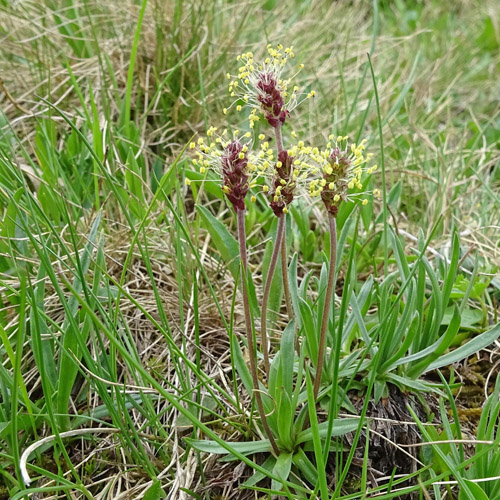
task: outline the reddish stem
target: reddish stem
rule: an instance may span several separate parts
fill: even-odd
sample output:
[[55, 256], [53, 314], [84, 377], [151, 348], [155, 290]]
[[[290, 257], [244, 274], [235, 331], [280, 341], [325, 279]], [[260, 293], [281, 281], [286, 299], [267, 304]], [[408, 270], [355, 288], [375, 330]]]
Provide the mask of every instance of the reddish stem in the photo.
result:
[[276, 127], [274, 127], [276, 143], [278, 154], [284, 150], [282, 135], [282, 126], [279, 122]]
[[284, 223], [283, 236], [281, 246], [281, 257], [282, 275], [284, 291], [287, 313], [289, 320], [293, 320], [293, 310], [290, 292], [288, 275], [287, 256], [286, 230], [286, 220], [284, 215]]
[[270, 366], [268, 348], [267, 325], [267, 314], [268, 304], [272, 282], [274, 275], [280, 250], [282, 243], [284, 233], [285, 221], [285, 215], [278, 216], [278, 221], [275, 244], [274, 245], [268, 270], [265, 281], [262, 300], [261, 319], [261, 336], [262, 348], [264, 356], [264, 361], [266, 376], [269, 377]]
[[247, 260], [246, 245], [245, 222], [245, 210], [236, 210], [237, 214], [238, 236], [242, 275], [242, 286], [244, 309], [246, 332], [249, 354], [249, 362], [254, 392], [261, 421], [265, 431], [269, 439], [274, 452], [278, 457], [279, 451], [266, 418], [259, 386], [255, 348], [253, 333], [253, 324], [250, 311], [247, 286]]
[[316, 401], [319, 390], [324, 362], [326, 342], [326, 336], [331, 305], [335, 284], [336, 261], [337, 249], [336, 219], [333, 215], [329, 213], [330, 239], [330, 261], [327, 285], [321, 324], [318, 351], [318, 356], [316, 368], [316, 374], [314, 382], [314, 398]]

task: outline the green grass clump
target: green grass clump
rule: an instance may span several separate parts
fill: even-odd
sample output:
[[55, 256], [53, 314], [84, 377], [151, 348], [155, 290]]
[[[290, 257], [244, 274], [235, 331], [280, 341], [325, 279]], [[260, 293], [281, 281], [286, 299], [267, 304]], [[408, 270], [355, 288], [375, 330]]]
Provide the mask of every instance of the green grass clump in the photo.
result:
[[[498, 467], [498, 362], [499, 243], [500, 129], [498, 97], [500, 60], [499, 7], [481, 2], [272, 2], [73, 2], [0, 2], [0, 395], [0, 498], [182, 498], [350, 498], [400, 498], [413, 492], [416, 498], [497, 499]], [[267, 378], [263, 351], [256, 347], [256, 368], [265, 414], [257, 412], [245, 326], [236, 219], [224, 200], [219, 177], [193, 169], [188, 145], [194, 136], [205, 137], [210, 126], [247, 131], [248, 111], [222, 113], [228, 102], [226, 73], [237, 70], [236, 55], [250, 50], [261, 56], [267, 44], [294, 45], [295, 61], [306, 66], [296, 78], [304, 93], [317, 92], [286, 120], [282, 133], [308, 144], [326, 144], [329, 134], [349, 134], [357, 144], [364, 136], [379, 168], [364, 181], [363, 191], [382, 191], [364, 204], [342, 204], [336, 217], [336, 259], [331, 260], [332, 240], [323, 206], [304, 197], [294, 201], [286, 217], [287, 268], [278, 259], [266, 309], [270, 367]], [[280, 227], [258, 185], [250, 189], [257, 202], [247, 203], [245, 240], [248, 251], [248, 310], [259, 333], [261, 298]], [[317, 395], [314, 387], [328, 273], [335, 273], [336, 285], [326, 320], [324, 366]], [[273, 146], [273, 133], [263, 120], [255, 126]], [[266, 417], [279, 450], [275, 451], [262, 424]], [[287, 308], [283, 277], [288, 278], [292, 314]], [[393, 457], [381, 472], [380, 452]], [[397, 436], [413, 435], [410, 444]]]

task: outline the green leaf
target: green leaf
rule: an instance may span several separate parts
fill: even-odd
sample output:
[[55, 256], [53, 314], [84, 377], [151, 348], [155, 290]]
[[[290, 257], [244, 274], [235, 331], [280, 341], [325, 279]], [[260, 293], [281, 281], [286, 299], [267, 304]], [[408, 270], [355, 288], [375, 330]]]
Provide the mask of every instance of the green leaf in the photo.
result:
[[489, 16], [484, 19], [484, 25], [482, 33], [477, 38], [477, 46], [486, 51], [497, 51], [499, 47], [500, 43], [500, 39], [497, 34], [497, 30], [491, 16]]
[[293, 457], [293, 461], [294, 465], [298, 468], [305, 478], [313, 485], [317, 484], [318, 480], [318, 471], [317, 469], [310, 460], [302, 448], [299, 448]]
[[249, 394], [253, 394], [253, 384], [250, 371], [246, 363], [237, 337], [233, 334], [233, 343], [232, 361], [237, 371], [246, 390]]
[[301, 319], [299, 304], [299, 292], [298, 287], [297, 268], [298, 256], [295, 252], [290, 262], [288, 270], [288, 275], [290, 288], [290, 292], [293, 309], [296, 318], [298, 330], [302, 326]]
[[[480, 310], [467, 308], [462, 311], [461, 315], [461, 319], [460, 328], [474, 328], [474, 326], [481, 322], [483, 318], [483, 314]], [[452, 319], [454, 311], [454, 306], [451, 306], [446, 309], [441, 322], [441, 325], [449, 325]]]
[[443, 302], [442, 300], [443, 307], [446, 307], [448, 304], [453, 286], [455, 282], [458, 269], [458, 265], [460, 254], [460, 245], [457, 233], [454, 231], [452, 238], [453, 242], [452, 247], [452, 254], [449, 263], [447, 272], [444, 277], [443, 288], [442, 287]]
[[[292, 453], [281, 453], [278, 457], [275, 465], [273, 469], [273, 473], [284, 481], [288, 479], [290, 472], [292, 464], [292, 460], [293, 456]], [[282, 488], [282, 484], [278, 481], [273, 480], [271, 486], [272, 490], [280, 491]]]
[[267, 0], [263, 2], [262, 6], [263, 10], [269, 11], [273, 10], [276, 6], [277, 4], [277, 0]]
[[452, 319], [445, 333], [441, 338], [440, 342], [433, 351], [421, 361], [413, 366], [407, 374], [416, 378], [425, 370], [425, 367], [431, 364], [449, 348], [453, 341], [459, 329], [461, 320], [460, 312], [457, 306], [455, 305]]
[[407, 279], [410, 273], [407, 260], [407, 256], [405, 254], [399, 238], [391, 227], [390, 234], [392, 242], [392, 246], [400, 274], [401, 274], [403, 281]]
[[409, 388], [418, 393], [431, 391], [442, 395], [441, 391], [429, 384], [425, 384], [419, 380], [416, 380], [412, 378], [396, 375], [395, 373], [388, 373], [386, 376], [387, 380], [390, 381], [402, 389]]
[[500, 322], [491, 329], [479, 335], [464, 345], [442, 356], [426, 368], [426, 369], [423, 373], [460, 361], [493, 343], [500, 335]]
[[[415, 311], [412, 317], [404, 339], [400, 346], [394, 354], [379, 368], [379, 372], [383, 373], [391, 369], [395, 368], [395, 364], [398, 360], [403, 359], [404, 355], [412, 344], [415, 337], [418, 331], [419, 321], [420, 317], [417, 311]], [[409, 310], [408, 304], [407, 306], [408, 310]], [[398, 329], [399, 332], [399, 326]]]
[[383, 397], [387, 397], [388, 395], [388, 388], [386, 382], [384, 381], [375, 380], [374, 385], [374, 403], [377, 404]]
[[[312, 381], [308, 371], [306, 371], [306, 381], [308, 400], [308, 405], [309, 419], [311, 427], [308, 429], [310, 437], [307, 441], [312, 441], [314, 448], [314, 453], [318, 470], [323, 471], [325, 466], [323, 456], [321, 441], [320, 427], [318, 423], [316, 411], [313, 404], [314, 400], [313, 387]], [[317, 487], [321, 494], [321, 500], [326, 500], [328, 497], [328, 489], [326, 481], [326, 474], [319, 474]], [[324, 431], [328, 432], [328, 427], [326, 427]], [[324, 423], [328, 424], [328, 422], [324, 422]]]
[[[225, 442], [235, 451], [244, 455], [268, 452], [272, 451], [272, 447], [268, 439], [248, 442], [233, 442], [235, 443]], [[202, 452], [216, 454], [231, 454], [228, 450], [216, 442], [209, 440], [200, 440], [188, 438], [184, 438], [186, 442], [195, 449]]]
[[91, 228], [87, 243], [85, 246], [81, 257], [79, 273], [76, 275], [73, 283], [74, 293], [68, 300], [67, 313], [62, 329], [64, 333], [63, 340], [63, 344], [64, 350], [61, 354], [61, 359], [59, 367], [59, 371], [57, 401], [57, 410], [60, 415], [61, 426], [66, 429], [69, 425], [68, 410], [69, 401], [74, 382], [79, 369], [78, 365], [73, 358], [73, 354], [79, 360], [81, 356], [81, 350], [80, 345], [84, 344], [88, 335], [91, 321], [90, 316], [86, 315], [82, 328], [77, 329], [74, 325], [77, 318], [79, 306], [79, 300], [75, 295], [82, 293], [84, 286], [84, 281], [90, 266], [91, 258], [96, 245], [97, 233], [101, 218], [102, 213], [100, 211], [96, 217]]
[[130, 149], [127, 158], [127, 162], [125, 166], [125, 177], [127, 189], [130, 195], [129, 200], [130, 207], [135, 216], [139, 219], [143, 219], [145, 212], [145, 207], [143, 189], [143, 183], [139, 166], [136, 160], [132, 149]]
[[[333, 430], [332, 437], [341, 436], [353, 431], [357, 429], [359, 424], [359, 419], [355, 418], [343, 418], [341, 419], [335, 419], [333, 425]], [[312, 432], [311, 428], [305, 430], [300, 433], [297, 439], [297, 444], [304, 443], [312, 439]], [[318, 425], [319, 435], [322, 438], [326, 437], [328, 430], [328, 422], [326, 421]]]
[[472, 277], [470, 279], [466, 278], [462, 275], [458, 275], [452, 288], [450, 297], [455, 299], [462, 298], [467, 295], [467, 291], [470, 287], [470, 298], [477, 299], [481, 298], [491, 281], [491, 279], [484, 280], [480, 281]]
[[277, 402], [277, 413], [278, 417], [277, 422], [279, 436], [281, 441], [286, 449], [291, 449], [293, 445], [291, 434], [293, 429], [293, 418], [295, 413], [295, 409], [292, 409], [291, 395], [287, 392], [283, 386], [281, 386], [280, 391], [281, 392], [279, 400]]
[[2, 219], [2, 223], [0, 227], [0, 251], [8, 255], [11, 251], [11, 247], [16, 247], [16, 231], [19, 226], [17, 223], [18, 215], [18, 204], [24, 193], [24, 188], [19, 188], [14, 194], [11, 201], [8, 204]]
[[[390, 192], [387, 197], [387, 204], [395, 213], [398, 209], [399, 201], [401, 196], [402, 188], [402, 184], [399, 180], [392, 188]], [[380, 213], [376, 220], [375, 224], [379, 224], [383, 220], [384, 214]]]
[[148, 489], [145, 493], [143, 497], [143, 500], [160, 500], [164, 499], [166, 494], [164, 490], [162, 489], [160, 481], [154, 481], [153, 483]]
[[464, 478], [464, 481], [470, 490], [474, 497], [470, 497], [470, 495], [462, 489], [460, 489], [459, 496], [459, 500], [490, 500], [482, 488], [477, 484]]
[[237, 279], [239, 272], [239, 248], [238, 243], [228, 230], [226, 226], [212, 215], [206, 208], [200, 205], [197, 205], [197, 209], [203, 221], [205, 227], [208, 231], [214, 243], [222, 258], [227, 264], [230, 271], [234, 279]]
[[[41, 264], [37, 276], [37, 285], [33, 288], [32, 306], [30, 310], [31, 333], [32, 331], [31, 342], [35, 362], [42, 378], [46, 377], [47, 382], [50, 384], [50, 389], [55, 389], [57, 385], [57, 365], [54, 353], [54, 342], [50, 337], [50, 333], [48, 328], [42, 317], [45, 312], [45, 301], [46, 283], [45, 278], [47, 275], [45, 265]], [[44, 244], [49, 248], [49, 241]], [[44, 394], [47, 398], [50, 395]]]
[[[256, 485], [263, 479], [268, 476], [263, 473], [259, 471], [255, 471], [255, 473], [247, 480], [241, 485], [244, 487], [251, 487]], [[262, 467], [270, 472], [273, 470], [276, 463], [276, 459], [273, 455], [269, 455], [262, 465]]]

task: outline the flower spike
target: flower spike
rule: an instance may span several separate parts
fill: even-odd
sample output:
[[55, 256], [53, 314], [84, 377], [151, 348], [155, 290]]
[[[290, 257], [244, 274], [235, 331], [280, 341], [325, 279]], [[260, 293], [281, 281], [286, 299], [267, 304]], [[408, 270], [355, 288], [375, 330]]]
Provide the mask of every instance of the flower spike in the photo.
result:
[[221, 189], [236, 210], [245, 210], [244, 200], [249, 190], [253, 185], [253, 178], [261, 167], [261, 160], [250, 151], [249, 144], [243, 141], [251, 135], [247, 132], [243, 137], [238, 137], [238, 131], [234, 131], [232, 140], [224, 139], [228, 132], [223, 132], [221, 136], [217, 136], [215, 127], [211, 127], [206, 134], [211, 139], [215, 137], [214, 141], [205, 144], [204, 139], [200, 138], [197, 143], [192, 142], [189, 147], [196, 150], [197, 158], [193, 160], [193, 164], [199, 168], [200, 173], [204, 173], [210, 168], [221, 178]]
[[334, 142], [334, 137], [330, 135], [330, 140], [325, 150], [321, 151], [316, 150], [310, 157], [319, 166], [311, 172], [312, 179], [309, 184], [309, 194], [313, 197], [320, 196], [328, 212], [336, 218], [339, 207], [343, 201], [352, 201], [363, 193], [351, 194], [348, 191], [354, 188], [362, 189], [361, 177], [364, 172], [371, 174], [377, 169], [376, 165], [369, 168], [365, 166], [371, 155], [364, 156], [365, 139], [358, 146], [354, 143], [350, 144], [347, 137], [338, 136]]
[[236, 98], [238, 112], [242, 108], [241, 101], [252, 108], [249, 119], [251, 128], [255, 127], [254, 123], [260, 119], [259, 114], [261, 114], [273, 128], [283, 124], [293, 109], [304, 100], [315, 96], [315, 92], [311, 91], [307, 93], [301, 92], [297, 85], [291, 86], [292, 79], [299, 73], [304, 65], [300, 65], [293, 75], [287, 78], [282, 76], [290, 59], [294, 58], [293, 47], [284, 48], [280, 43], [275, 49], [270, 43], [267, 47], [267, 57], [261, 62], [255, 62], [253, 52], [245, 52], [236, 59], [242, 64], [239, 69], [238, 75], [234, 77], [228, 73], [230, 95]]

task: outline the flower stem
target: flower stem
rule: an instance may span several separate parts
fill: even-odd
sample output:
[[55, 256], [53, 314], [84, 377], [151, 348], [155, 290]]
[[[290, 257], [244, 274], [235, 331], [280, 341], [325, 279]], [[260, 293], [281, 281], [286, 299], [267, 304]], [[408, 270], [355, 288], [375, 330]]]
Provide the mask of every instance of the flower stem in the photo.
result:
[[267, 325], [267, 311], [270, 292], [279, 254], [281, 249], [285, 226], [285, 215], [278, 216], [278, 222], [275, 242], [270, 262], [265, 281], [262, 301], [261, 318], [261, 340], [264, 357], [264, 363], [266, 375], [268, 378], [270, 369], [268, 348]]
[[337, 248], [337, 242], [336, 219], [333, 215], [329, 213], [330, 241], [330, 261], [327, 285], [324, 306], [321, 323], [317, 362], [316, 369], [316, 374], [314, 382], [314, 398], [316, 401], [319, 390], [324, 362], [326, 342], [326, 336], [331, 305], [335, 284]]
[[247, 259], [246, 246], [245, 223], [245, 210], [236, 210], [237, 214], [238, 236], [242, 275], [242, 287], [244, 308], [246, 332], [249, 354], [249, 362], [254, 392], [261, 421], [276, 456], [279, 456], [279, 450], [274, 439], [272, 432], [268, 424], [259, 387], [259, 381], [257, 371], [257, 366], [255, 348], [253, 333], [253, 324], [250, 311], [247, 286]]
[[286, 304], [287, 314], [290, 321], [293, 319], [293, 310], [290, 292], [289, 282], [288, 275], [287, 254], [286, 231], [286, 219], [283, 215], [284, 223], [283, 236], [281, 246], [281, 260], [282, 276], [284, 292]]
[[[287, 254], [286, 231], [286, 221], [285, 221], [283, 234], [283, 238], [281, 246], [281, 257], [282, 279], [285, 298], [288, 319], [290, 323], [294, 318], [294, 314], [292, 302], [291, 297], [289, 280], [288, 273]], [[294, 342], [294, 346], [297, 354], [300, 358], [300, 345], [299, 340], [297, 335], [295, 334]]]
[[284, 151], [284, 150], [281, 127], [282, 127], [280, 123], [278, 123], [278, 125], [274, 128], [276, 143], [276, 145], [278, 153]]

